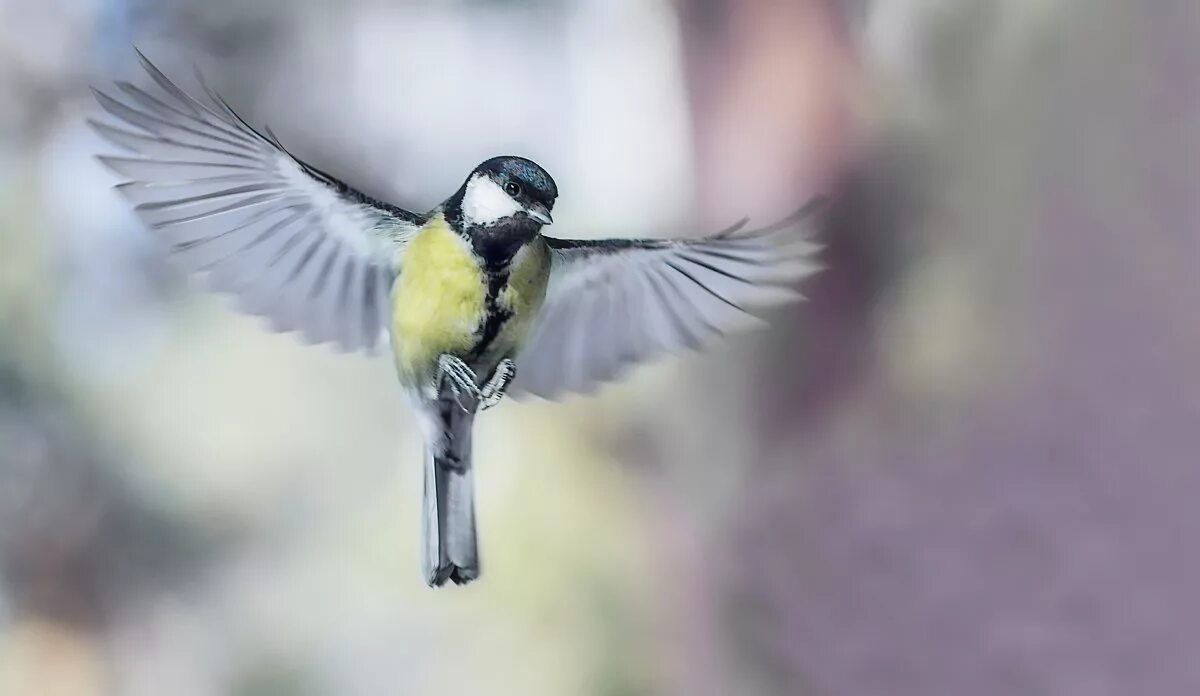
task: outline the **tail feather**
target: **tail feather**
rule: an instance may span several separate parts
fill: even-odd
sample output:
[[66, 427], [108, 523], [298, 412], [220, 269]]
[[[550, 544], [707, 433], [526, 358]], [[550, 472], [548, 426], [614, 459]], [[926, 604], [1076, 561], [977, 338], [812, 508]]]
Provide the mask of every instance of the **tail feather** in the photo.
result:
[[423, 520], [423, 565], [425, 580], [432, 587], [441, 586], [449, 580], [457, 584], [466, 584], [479, 576], [480, 570], [478, 555], [474, 509], [471, 452], [471, 430], [474, 414], [464, 412], [454, 404], [445, 404], [434, 414], [432, 427], [427, 429]]

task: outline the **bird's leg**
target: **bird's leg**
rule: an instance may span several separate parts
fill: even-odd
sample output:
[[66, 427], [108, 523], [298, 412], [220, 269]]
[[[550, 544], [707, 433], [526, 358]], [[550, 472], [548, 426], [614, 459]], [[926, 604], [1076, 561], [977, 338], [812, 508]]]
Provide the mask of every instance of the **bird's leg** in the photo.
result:
[[[468, 412], [472, 410], [468, 403], [472, 406], [478, 403], [482, 397], [480, 389], [476, 381], [477, 377], [475, 373], [466, 363], [456, 356], [445, 354], [441, 354], [438, 359], [439, 381], [444, 380], [449, 386], [460, 408]], [[464, 394], [469, 398], [469, 402], [465, 404], [463, 398]]]
[[486, 410], [500, 403], [508, 387], [516, 373], [516, 367], [513, 360], [506, 358], [499, 362], [491, 377], [480, 389], [480, 402], [482, 410]]

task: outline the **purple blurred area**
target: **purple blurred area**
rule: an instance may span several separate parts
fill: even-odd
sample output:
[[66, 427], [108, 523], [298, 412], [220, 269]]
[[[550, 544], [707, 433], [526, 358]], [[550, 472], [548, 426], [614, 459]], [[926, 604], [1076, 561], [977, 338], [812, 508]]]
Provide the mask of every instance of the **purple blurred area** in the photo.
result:
[[[416, 3], [219, 0], [0, 0], [0, 695], [518, 694], [828, 696], [1200, 694], [1200, 565], [1191, 549], [1200, 523], [1200, 5], [1185, 0], [1119, 4], [1060, 0], [749, 0]], [[417, 573], [419, 443], [385, 359], [338, 355], [266, 332], [180, 275], [109, 188], [115, 181], [90, 158], [106, 148], [83, 124], [97, 114], [86, 88], [136, 76], [132, 43], [188, 84], [193, 63], [256, 123], [268, 122], [294, 151], [376, 195], [419, 208], [437, 204], [479, 160], [506, 151], [545, 164], [563, 191], [553, 232], [565, 236], [700, 234], [747, 214], [768, 219], [821, 192], [832, 202], [817, 226], [826, 270], [803, 285], [808, 302], [771, 313], [771, 328], [635, 372], [626, 383], [564, 404], [506, 405], [484, 418], [478, 436], [484, 579], [464, 590], [428, 591]]]

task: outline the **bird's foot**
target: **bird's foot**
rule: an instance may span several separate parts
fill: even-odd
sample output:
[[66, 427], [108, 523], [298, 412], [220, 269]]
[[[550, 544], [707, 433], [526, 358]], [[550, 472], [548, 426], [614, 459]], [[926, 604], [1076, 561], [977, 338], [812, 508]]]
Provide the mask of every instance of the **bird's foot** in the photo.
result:
[[504, 396], [509, 385], [515, 376], [516, 370], [515, 362], [508, 357], [499, 362], [491, 377], [480, 390], [480, 404], [483, 411], [498, 405]]
[[459, 407], [468, 412], [472, 410], [482, 399], [481, 391], [477, 383], [476, 373], [461, 359], [453, 355], [443, 354], [438, 358], [439, 382], [444, 381], [449, 387]]
[[476, 408], [487, 410], [499, 404], [516, 373], [516, 367], [513, 360], [506, 358], [501, 360], [486, 383], [479, 387], [477, 374], [461, 359], [453, 355], [443, 354], [438, 359], [439, 379], [448, 385], [458, 405], [465, 411], [470, 411]]

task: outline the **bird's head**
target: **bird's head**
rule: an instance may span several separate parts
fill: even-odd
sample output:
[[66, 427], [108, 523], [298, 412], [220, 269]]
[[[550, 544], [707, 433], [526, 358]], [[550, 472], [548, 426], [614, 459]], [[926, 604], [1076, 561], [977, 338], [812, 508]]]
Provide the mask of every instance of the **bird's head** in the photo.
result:
[[530, 160], [513, 156], [492, 158], [475, 168], [460, 190], [459, 208], [462, 221], [469, 227], [490, 227], [501, 225], [508, 227], [531, 228], [535, 233], [541, 226], [552, 224], [551, 211], [558, 194], [555, 182], [545, 170]]

